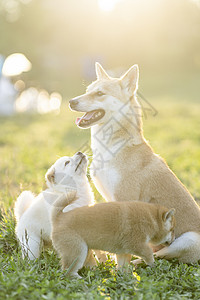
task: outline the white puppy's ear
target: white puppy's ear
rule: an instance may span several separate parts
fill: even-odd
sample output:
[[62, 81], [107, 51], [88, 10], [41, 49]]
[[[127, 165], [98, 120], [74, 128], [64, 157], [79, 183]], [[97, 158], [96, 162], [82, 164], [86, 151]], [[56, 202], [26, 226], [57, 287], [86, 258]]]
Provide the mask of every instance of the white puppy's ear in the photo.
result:
[[55, 170], [54, 168], [50, 168], [47, 172], [45, 176], [46, 181], [48, 186], [52, 186], [50, 185], [55, 184]]
[[138, 87], [139, 75], [139, 70], [138, 65], [133, 65], [120, 79], [122, 85], [124, 89], [125, 89], [131, 94], [129, 95], [133, 95], [134, 92], [137, 91]]
[[109, 75], [108, 75], [101, 65], [101, 63], [100, 65], [97, 61], [95, 64], [96, 75], [98, 80], [105, 79], [110, 79]]

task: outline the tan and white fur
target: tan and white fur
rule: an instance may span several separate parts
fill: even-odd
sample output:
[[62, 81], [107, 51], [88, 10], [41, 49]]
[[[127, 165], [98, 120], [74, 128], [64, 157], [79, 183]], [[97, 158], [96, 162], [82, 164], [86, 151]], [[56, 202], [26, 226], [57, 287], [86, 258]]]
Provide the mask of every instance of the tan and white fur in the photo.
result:
[[[71, 100], [70, 101], [70, 108], [75, 111], [86, 112], [83, 117], [77, 120], [77, 125], [81, 128], [87, 128], [91, 127], [91, 145], [93, 153], [93, 161], [91, 165], [91, 174], [96, 187], [101, 194], [109, 201], [133, 200], [160, 204], [169, 208], [174, 207], [176, 210], [176, 215], [177, 225], [175, 231], [176, 238], [175, 242], [157, 252], [157, 256], [164, 257], [168, 259], [176, 257], [182, 262], [190, 263], [197, 262], [200, 258], [200, 210], [194, 199], [186, 188], [169, 168], [164, 160], [155, 153], [143, 137], [142, 118], [142, 114], [141, 107], [137, 99], [136, 95], [138, 87], [139, 73], [138, 66], [134, 65], [120, 78], [111, 78], [98, 62], [96, 68], [97, 80], [88, 87], [86, 93]], [[105, 139], [106, 131], [111, 133]]]
[[31, 260], [39, 257], [42, 248], [47, 245], [51, 245], [51, 227], [50, 216], [53, 203], [58, 199], [62, 200], [66, 198], [66, 196], [70, 190], [75, 190], [79, 198], [71, 204], [62, 210], [66, 212], [81, 206], [94, 204], [93, 194], [86, 176], [87, 162], [86, 156], [80, 152], [78, 152], [72, 157], [65, 156], [58, 159], [47, 172], [45, 176], [48, 188], [36, 197], [29, 191], [22, 192], [16, 201], [15, 206], [15, 216], [17, 221], [16, 232], [17, 237], [21, 245], [23, 257], [27, 256]]
[[[74, 193], [70, 193], [68, 199], [56, 201], [52, 213], [52, 240], [54, 248], [56, 249], [61, 259], [63, 269], [69, 269], [69, 275], [78, 276], [78, 271], [84, 264], [87, 259], [89, 250], [94, 249], [107, 251], [112, 253], [125, 254], [129, 254], [129, 263], [132, 254], [139, 256], [149, 265], [152, 266], [154, 262], [153, 251], [149, 244], [158, 245], [167, 243], [170, 244], [174, 239], [174, 229], [175, 223], [174, 214], [175, 210], [166, 208], [159, 205], [139, 202], [113, 202], [97, 204], [93, 206], [77, 208], [65, 214], [63, 212], [63, 208], [74, 199], [77, 199]], [[119, 261], [120, 267], [124, 265]]]

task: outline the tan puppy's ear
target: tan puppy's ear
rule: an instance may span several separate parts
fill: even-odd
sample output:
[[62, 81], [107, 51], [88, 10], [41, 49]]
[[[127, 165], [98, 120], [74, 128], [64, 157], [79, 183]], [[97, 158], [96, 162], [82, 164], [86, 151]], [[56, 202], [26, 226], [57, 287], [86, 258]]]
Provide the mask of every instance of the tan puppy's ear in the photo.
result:
[[122, 85], [124, 89], [125, 89], [131, 94], [129, 95], [133, 95], [134, 92], [137, 91], [138, 87], [139, 75], [139, 70], [138, 65], [133, 65], [120, 79]]
[[164, 222], [171, 221], [172, 215], [173, 217], [175, 213], [175, 209], [173, 208], [171, 209], [165, 213], [164, 213], [162, 217]]
[[108, 75], [101, 65], [97, 62], [95, 64], [96, 75], [98, 80], [105, 79], [110, 79], [109, 75]]
[[47, 183], [48, 185], [48, 183], [53, 184], [55, 184], [55, 169], [54, 168], [50, 168], [47, 172], [45, 176]]

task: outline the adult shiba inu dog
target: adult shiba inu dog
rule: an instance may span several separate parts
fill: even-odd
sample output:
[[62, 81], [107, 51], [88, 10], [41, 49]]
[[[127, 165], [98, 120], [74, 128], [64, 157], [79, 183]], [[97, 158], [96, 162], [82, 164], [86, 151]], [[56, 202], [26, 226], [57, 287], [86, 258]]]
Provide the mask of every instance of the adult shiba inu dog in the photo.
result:
[[70, 268], [69, 275], [79, 276], [77, 272], [84, 264], [88, 255], [88, 251], [92, 249], [108, 251], [112, 253], [133, 254], [141, 257], [149, 265], [153, 265], [154, 261], [152, 248], [148, 244], [159, 245], [165, 243], [170, 244], [174, 239], [174, 228], [175, 224], [174, 213], [174, 209], [168, 209], [159, 205], [139, 202], [115, 202], [103, 203], [88, 207], [89, 206], [82, 207], [72, 210], [67, 213], [63, 213], [63, 209], [67, 204], [72, 202], [77, 199], [75, 193], [70, 193], [67, 199], [58, 199], [53, 206], [52, 213], [52, 241], [54, 246], [61, 258], [63, 269]]
[[89, 205], [94, 203], [94, 198], [86, 175], [87, 163], [87, 158], [83, 153], [79, 152], [72, 157], [65, 156], [58, 159], [47, 172], [45, 176], [48, 188], [36, 197], [29, 191], [25, 191], [20, 194], [15, 204], [15, 216], [17, 221], [16, 232], [17, 237], [21, 245], [23, 257], [27, 255], [31, 260], [39, 257], [42, 246], [51, 245], [51, 227], [50, 216], [53, 203], [58, 199], [65, 199], [70, 190], [76, 190], [78, 197], [78, 199], [63, 209], [63, 213], [81, 206]]
[[111, 78], [105, 71], [100, 64], [96, 63], [96, 68], [97, 80], [88, 86], [86, 93], [71, 100], [70, 101], [70, 108], [75, 111], [86, 112], [83, 116], [76, 121], [79, 128], [91, 128], [91, 145], [93, 153], [93, 161], [91, 165], [91, 174], [94, 182], [98, 190], [108, 201], [133, 200], [160, 204], [167, 207], [176, 209], [176, 219], [177, 223], [175, 231], [176, 240], [168, 247], [166, 247], [157, 252], [157, 256], [164, 257], [168, 259], [176, 257], [179, 261], [188, 263], [197, 262], [200, 258], [200, 209], [189, 192], [170, 169], [162, 158], [155, 154], [150, 146], [144, 139], [143, 134], [141, 112], [141, 107], [137, 99], [136, 94], [138, 86], [139, 71], [137, 65], [132, 66], [121, 78]]

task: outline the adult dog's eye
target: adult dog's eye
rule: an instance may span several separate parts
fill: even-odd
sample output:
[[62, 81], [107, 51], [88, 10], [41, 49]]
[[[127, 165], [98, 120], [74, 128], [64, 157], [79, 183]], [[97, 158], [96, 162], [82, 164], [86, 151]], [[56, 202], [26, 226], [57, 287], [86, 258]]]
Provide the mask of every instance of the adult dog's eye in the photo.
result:
[[65, 166], [70, 163], [70, 161], [66, 161], [65, 164]]
[[99, 91], [95, 94], [99, 95], [97, 96], [101, 96], [105, 95], [103, 92]]

